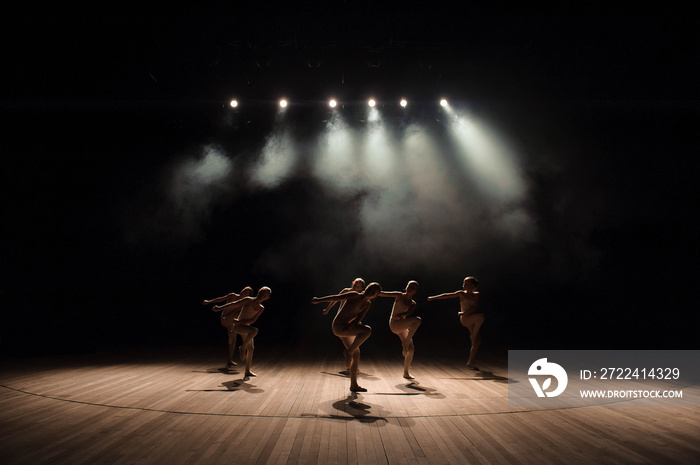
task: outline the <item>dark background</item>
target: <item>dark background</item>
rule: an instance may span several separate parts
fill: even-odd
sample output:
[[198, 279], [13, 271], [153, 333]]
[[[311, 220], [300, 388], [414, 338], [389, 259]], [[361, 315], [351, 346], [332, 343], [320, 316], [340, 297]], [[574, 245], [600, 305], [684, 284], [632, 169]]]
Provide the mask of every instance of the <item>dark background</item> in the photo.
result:
[[[328, 318], [309, 302], [311, 297], [335, 293], [359, 275], [388, 289], [402, 289], [410, 278], [421, 282], [417, 313], [425, 321], [416, 336], [417, 347], [462, 355], [467, 347], [467, 334], [455, 317], [457, 301], [424, 302], [428, 295], [457, 290], [467, 274], [479, 277], [486, 314], [483, 351], [525, 348], [697, 349], [697, 298], [698, 60], [696, 26], [689, 12], [666, 5], [660, 9], [615, 9], [590, 6], [520, 10], [450, 5], [438, 2], [374, 5], [352, 2], [274, 6], [218, 2], [207, 8], [123, 7], [100, 12], [36, 8], [12, 12], [2, 17], [2, 115], [2, 279], [0, 283], [0, 349], [4, 356], [45, 355], [127, 348], [225, 346], [224, 332], [217, 319], [200, 301], [251, 286], [269, 285], [274, 293], [259, 321], [258, 346], [284, 345], [321, 351], [337, 349]], [[356, 216], [363, 196], [329, 196], [316, 179], [301, 172], [274, 189], [228, 193], [208, 202], [193, 222], [177, 222], [162, 189], [173, 163], [214, 142], [242, 161], [259, 150], [274, 124], [274, 102], [280, 94], [307, 105], [295, 112], [294, 127], [300, 137], [321, 127], [324, 101], [331, 92], [346, 102], [361, 102], [371, 91], [392, 102], [402, 93], [417, 103], [413, 116], [426, 124], [440, 125], [427, 103], [445, 95], [494, 122], [516, 145], [529, 187], [526, 207], [538, 230], [537, 239], [506, 249], [498, 239], [481, 238], [478, 247], [461, 248], [462, 237], [448, 245], [462, 265], [397, 267], [361, 254]], [[392, 301], [378, 299], [366, 321], [375, 328], [367, 350], [395, 350], [398, 343], [385, 326]], [[335, 239], [330, 247], [296, 250], [293, 240], [310, 232]], [[226, 106], [232, 95], [248, 103], [235, 112]]]

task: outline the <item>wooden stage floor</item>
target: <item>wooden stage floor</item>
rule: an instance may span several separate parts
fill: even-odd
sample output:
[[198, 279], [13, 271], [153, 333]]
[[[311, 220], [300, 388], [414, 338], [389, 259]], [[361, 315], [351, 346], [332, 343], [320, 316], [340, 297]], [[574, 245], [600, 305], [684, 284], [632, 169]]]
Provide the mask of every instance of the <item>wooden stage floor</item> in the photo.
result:
[[468, 371], [462, 361], [417, 357], [414, 366], [415, 383], [402, 379], [402, 359], [363, 357], [360, 382], [369, 392], [353, 396], [348, 392], [349, 380], [338, 373], [343, 367], [340, 352], [301, 357], [286, 353], [267, 353], [257, 350], [254, 368], [258, 376], [245, 380], [241, 372], [223, 372], [219, 350], [126, 353], [43, 360], [6, 361], [0, 367], [0, 464], [15, 464], [240, 463], [263, 464], [402, 464], [485, 463], [515, 464], [578, 463], [700, 463], [700, 408], [627, 408], [597, 407], [533, 410], [509, 408], [507, 400], [507, 373], [505, 360], [481, 363], [481, 372]]

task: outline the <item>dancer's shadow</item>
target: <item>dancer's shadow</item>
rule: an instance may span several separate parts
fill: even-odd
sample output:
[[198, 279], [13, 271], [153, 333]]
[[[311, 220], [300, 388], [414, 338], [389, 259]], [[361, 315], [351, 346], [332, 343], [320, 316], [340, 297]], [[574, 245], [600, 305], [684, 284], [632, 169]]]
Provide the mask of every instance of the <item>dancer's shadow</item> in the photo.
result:
[[442, 399], [446, 397], [446, 396], [433, 388], [421, 385], [417, 380], [413, 380], [405, 384], [396, 385], [396, 388], [408, 394], [417, 395], [424, 395], [428, 397], [438, 399]]
[[[328, 375], [340, 377], [349, 378], [349, 370], [342, 370], [344, 371], [335, 372], [321, 371], [320, 373]], [[360, 371], [358, 374], [358, 378], [369, 380], [377, 380], [380, 379], [370, 374], [365, 373]]]
[[237, 374], [241, 372], [235, 367], [215, 367], [213, 368], [209, 368], [204, 371], [202, 370], [194, 370], [191, 372], [200, 373], [220, 373], [228, 375]]
[[258, 388], [254, 385], [248, 382], [250, 378], [247, 376], [243, 378], [230, 381], [222, 382], [222, 386], [226, 387], [230, 391], [244, 391], [252, 394], [256, 394], [266, 392], [262, 389]]
[[[509, 383], [509, 378], [497, 375], [492, 372], [479, 370], [472, 371], [473, 376], [458, 377], [444, 378], [442, 379], [466, 380], [489, 381], [493, 381], [506, 384]], [[510, 383], [515, 383], [518, 381], [510, 380]]]
[[349, 421], [357, 420], [363, 423], [374, 423], [380, 420], [386, 422], [386, 418], [379, 416], [372, 415], [371, 410], [372, 406], [363, 402], [361, 397], [356, 393], [351, 393], [346, 397], [332, 403], [332, 406], [335, 411], [342, 412], [346, 415], [339, 415], [334, 412], [330, 414], [330, 418]]
[[265, 392], [263, 389], [258, 388], [254, 385], [248, 383], [249, 377], [244, 377], [244, 378], [231, 381], [227, 381], [220, 384], [226, 389], [189, 389], [185, 391], [190, 392], [229, 392], [244, 391], [253, 394], [257, 394]]

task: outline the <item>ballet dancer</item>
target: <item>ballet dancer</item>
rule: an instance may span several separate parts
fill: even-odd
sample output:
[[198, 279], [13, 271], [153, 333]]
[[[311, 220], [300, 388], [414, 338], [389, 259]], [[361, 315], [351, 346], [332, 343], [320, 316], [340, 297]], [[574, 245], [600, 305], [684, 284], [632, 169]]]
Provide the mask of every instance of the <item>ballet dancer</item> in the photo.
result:
[[485, 320], [484, 314], [479, 312], [479, 306], [480, 294], [478, 290], [478, 280], [471, 276], [464, 279], [463, 284], [463, 289], [450, 293], [445, 293], [428, 297], [426, 301], [431, 301], [439, 299], [459, 298], [461, 311], [458, 313], [461, 324], [467, 328], [470, 334], [471, 344], [467, 366], [475, 371], [479, 369], [475, 364], [475, 360], [477, 352], [481, 343], [480, 329]]
[[[342, 289], [339, 294], [344, 294], [351, 291], [360, 292], [365, 288], [365, 281], [361, 278], [357, 278], [352, 282], [351, 287]], [[327, 315], [330, 312], [331, 308], [340, 302], [337, 314], [341, 311], [345, 304], [345, 300], [340, 301], [331, 301], [323, 311], [323, 315]], [[339, 372], [344, 375], [349, 375], [349, 370], [352, 358], [348, 353], [344, 351], [345, 362], [346, 370]], [[346, 349], [351, 345], [355, 338], [354, 336], [339, 336]]]
[[[223, 306], [215, 306], [212, 310], [216, 312], [221, 312], [221, 316], [220, 321], [222, 326], [227, 329], [228, 341], [228, 358], [226, 367], [227, 371], [238, 364], [233, 359], [236, 345], [236, 334], [234, 330], [235, 322], [232, 320], [240, 314], [240, 310], [237, 312], [231, 309], [222, 310]], [[204, 305], [217, 304], [221, 302], [228, 304], [236, 301], [243, 297], [249, 296], [253, 294], [253, 290], [249, 285], [242, 289], [240, 294], [232, 292], [224, 296], [209, 300], [205, 300], [201, 303]]]
[[238, 317], [232, 319], [235, 323], [233, 331], [241, 336], [243, 341], [239, 349], [239, 357], [246, 363], [245, 376], [257, 376], [251, 370], [252, 359], [254, 350], [254, 342], [253, 338], [258, 334], [258, 329], [252, 326], [256, 321], [264, 310], [262, 303], [270, 298], [271, 293], [271, 289], [265, 286], [260, 289], [255, 297], [247, 296], [240, 299], [234, 302], [223, 305], [219, 307], [222, 311], [227, 310], [233, 311], [240, 309]]
[[413, 336], [417, 330], [421, 323], [421, 317], [410, 316], [415, 309], [417, 303], [412, 299], [419, 287], [418, 282], [413, 281], [409, 281], [404, 291], [382, 291], [378, 297], [390, 297], [395, 298], [389, 322], [390, 330], [400, 338], [403, 348], [402, 353], [404, 357], [404, 372], [403, 377], [410, 380], [415, 379], [410, 373], [410, 368], [414, 354]]
[[362, 319], [367, 313], [371, 305], [371, 300], [378, 296], [381, 291], [381, 286], [374, 282], [368, 285], [365, 290], [360, 292], [354, 291], [319, 298], [314, 296], [312, 303], [317, 303], [339, 301], [346, 301], [334, 319], [332, 326], [333, 333], [340, 338], [349, 337], [354, 338], [343, 353], [351, 358], [349, 373], [351, 382], [349, 391], [356, 392], [367, 392], [366, 388], [360, 386], [357, 380], [359, 369], [360, 352], [359, 348], [371, 335], [371, 327], [362, 324]]

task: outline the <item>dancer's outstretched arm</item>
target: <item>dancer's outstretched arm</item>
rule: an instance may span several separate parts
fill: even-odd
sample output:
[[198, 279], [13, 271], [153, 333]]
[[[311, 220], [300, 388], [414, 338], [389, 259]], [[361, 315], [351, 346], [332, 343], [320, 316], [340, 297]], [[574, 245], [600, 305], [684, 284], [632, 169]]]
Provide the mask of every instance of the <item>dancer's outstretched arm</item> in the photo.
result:
[[[339, 302], [337, 301], [333, 301], [328, 304], [328, 306], [322, 311], [323, 315], [324, 315], [328, 314], [331, 309], [332, 308]], [[353, 289], [349, 288], [345, 288], [339, 293], [341, 294], [345, 294]]]
[[379, 297], [388, 297], [395, 298], [403, 294], [403, 292], [399, 291], [381, 291], [378, 296]]
[[427, 301], [452, 298], [459, 298], [462, 293], [463, 295], [464, 291], [454, 291], [456, 292], [446, 293], [441, 294], [434, 296], [428, 296]]
[[[228, 294], [227, 295], [208, 300], [205, 300], [201, 303], [204, 305], [214, 304], [231, 299], [237, 299], [241, 296], [240, 295], [234, 292], [232, 292]], [[221, 311], [220, 307], [218, 310], [217, 309], [213, 309], [213, 311], [217, 311]]]
[[218, 306], [215, 306], [213, 310], [216, 311], [226, 310], [230, 312], [231, 311], [244, 305], [247, 302], [255, 299], [252, 297], [248, 296], [239, 299], [233, 302]]
[[359, 293], [355, 291], [348, 291], [350, 292], [320, 297], [313, 297], [311, 303], [315, 304], [325, 302], [332, 302], [344, 300], [348, 299], [351, 295], [359, 295]]

